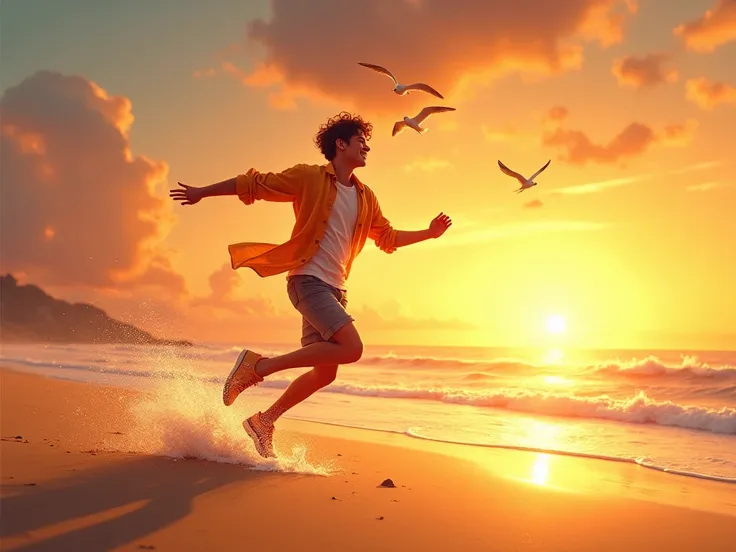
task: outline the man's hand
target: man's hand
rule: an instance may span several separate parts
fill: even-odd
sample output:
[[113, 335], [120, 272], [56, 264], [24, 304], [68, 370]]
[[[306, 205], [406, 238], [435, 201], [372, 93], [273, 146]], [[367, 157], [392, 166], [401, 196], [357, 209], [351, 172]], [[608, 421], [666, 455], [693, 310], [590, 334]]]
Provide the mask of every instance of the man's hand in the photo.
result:
[[188, 186], [180, 182], [177, 183], [181, 186], [181, 188], [171, 189], [169, 196], [176, 201], [180, 201], [182, 205], [193, 205], [199, 202], [204, 196], [202, 192], [202, 188]]
[[443, 235], [448, 228], [453, 224], [449, 216], [444, 214], [445, 213], [441, 213], [431, 221], [429, 228], [429, 232], [432, 238], [437, 238]]
[[[394, 244], [394, 248], [398, 248], [403, 247], [424, 241], [431, 238], [437, 238], [444, 234], [447, 229], [452, 225], [451, 219], [443, 213], [441, 213], [432, 220], [428, 228], [423, 230], [415, 230], [411, 231], [401, 230], [397, 230]], [[390, 253], [391, 251], [386, 251]]]

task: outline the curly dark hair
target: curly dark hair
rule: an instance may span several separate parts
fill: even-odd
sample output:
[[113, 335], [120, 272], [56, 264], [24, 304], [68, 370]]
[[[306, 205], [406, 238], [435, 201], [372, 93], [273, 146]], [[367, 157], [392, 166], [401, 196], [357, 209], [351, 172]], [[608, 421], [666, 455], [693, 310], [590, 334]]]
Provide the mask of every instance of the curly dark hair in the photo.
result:
[[336, 140], [341, 139], [347, 142], [361, 131], [366, 140], [370, 140], [372, 133], [373, 127], [372, 123], [365, 121], [362, 117], [343, 111], [328, 120], [325, 124], [321, 125], [319, 130], [314, 139], [315, 144], [329, 162], [335, 158], [337, 149]]

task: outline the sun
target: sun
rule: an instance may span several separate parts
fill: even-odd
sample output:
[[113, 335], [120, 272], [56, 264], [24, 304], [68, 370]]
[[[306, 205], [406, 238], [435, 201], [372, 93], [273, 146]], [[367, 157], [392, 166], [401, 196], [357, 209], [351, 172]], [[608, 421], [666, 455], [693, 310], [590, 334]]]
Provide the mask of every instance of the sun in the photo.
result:
[[554, 314], [549, 316], [546, 321], [546, 328], [549, 333], [556, 334], [561, 334], [565, 332], [566, 328], [566, 323], [565, 319], [560, 315]]

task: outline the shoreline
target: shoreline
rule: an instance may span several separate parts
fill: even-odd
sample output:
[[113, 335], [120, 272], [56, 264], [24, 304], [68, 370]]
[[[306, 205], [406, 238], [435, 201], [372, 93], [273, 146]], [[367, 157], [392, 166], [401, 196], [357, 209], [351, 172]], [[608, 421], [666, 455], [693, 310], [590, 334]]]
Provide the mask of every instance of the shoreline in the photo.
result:
[[730, 485], [736, 484], [736, 478], [690, 472], [680, 471], [648, 464], [629, 458], [590, 453], [532, 447], [486, 443], [475, 443], [428, 437], [414, 434], [410, 430], [402, 431], [365, 427], [294, 417], [285, 416], [282, 418], [307, 423], [339, 427], [350, 430], [376, 432], [401, 435], [412, 439], [443, 444], [451, 446], [491, 449], [563, 456], [594, 461], [621, 463], [656, 471], [664, 474], [715, 482]]
[[[454, 447], [466, 447], [490, 450], [517, 451], [529, 453], [544, 454], [589, 460], [627, 464], [669, 476], [715, 482], [721, 484], [729, 486], [736, 484], [736, 477], [695, 472], [673, 469], [642, 461], [637, 458], [610, 455], [560, 449], [548, 449], [529, 446], [506, 444], [467, 442], [426, 436], [412, 432], [412, 428], [403, 431], [383, 428], [359, 426], [334, 422], [311, 419], [297, 415], [290, 417], [288, 413], [282, 417], [281, 424], [295, 422], [332, 426], [349, 431], [364, 431], [376, 433], [395, 434], [411, 441], [416, 440], [437, 443]], [[126, 385], [94, 381], [86, 382], [72, 378], [67, 378], [60, 375], [46, 374], [35, 372], [33, 367], [0, 361], [0, 372], [9, 371], [16, 373], [79, 383], [88, 383], [105, 388], [113, 388], [125, 391], [133, 389], [137, 392], [150, 394], [150, 390], [136, 389]], [[208, 379], [202, 383], [213, 383]]]
[[[345, 428], [290, 419], [279, 425], [276, 443], [282, 461], [264, 461], [255, 456], [242, 431], [235, 431], [245, 410], [218, 406], [192, 415], [202, 405], [186, 395], [174, 406], [193, 416], [183, 424], [172, 410], [155, 411], [168, 398], [147, 397], [145, 393], [51, 378], [0, 368], [2, 403], [2, 511], [2, 550], [135, 550], [153, 545], [158, 550], [239, 550], [243, 542], [260, 550], [395, 550], [422, 549], [427, 552], [453, 550], [587, 550], [616, 551], [630, 549], [723, 551], [722, 543], [736, 540], [736, 509], [732, 486], [709, 481], [671, 477], [635, 466], [521, 451], [491, 450], [411, 439], [404, 435]], [[154, 448], [163, 446], [170, 456], [131, 450], [135, 442]], [[197, 456], [233, 454], [232, 463], [203, 460]], [[249, 512], [258, 512], [258, 526], [248, 526]], [[395, 482], [395, 488], [380, 487], [387, 478]]]
[[[291, 417], [288, 412], [282, 419], [282, 424], [288, 421], [298, 421], [308, 423], [331, 425], [348, 430], [366, 431], [382, 433], [394, 433], [403, 436], [408, 439], [439, 443], [451, 446], [466, 447], [471, 447], [554, 455], [583, 459], [603, 461], [627, 464], [668, 475], [716, 482], [727, 485], [736, 485], [736, 477], [719, 474], [683, 470], [668, 467], [648, 462], [640, 457], [611, 455], [580, 451], [560, 449], [551, 449], [529, 446], [488, 442], [480, 442], [461, 441], [423, 435], [413, 431], [411, 427], [405, 430], [399, 430], [384, 428], [352, 425], [348, 423], [333, 422], [313, 419], [297, 415]], [[33, 365], [26, 365], [0, 360], [0, 370], [10, 370], [20, 373], [54, 378], [64, 381], [84, 381], [58, 374], [42, 373], [41, 369], [36, 370]], [[92, 381], [93, 385], [129, 390], [133, 386], [97, 381]], [[94, 371], [99, 374], [116, 373], [123, 376], [125, 371], [113, 370]], [[202, 378], [201, 383], [211, 384], [219, 377], [211, 376]], [[329, 388], [326, 392], [330, 393]]]

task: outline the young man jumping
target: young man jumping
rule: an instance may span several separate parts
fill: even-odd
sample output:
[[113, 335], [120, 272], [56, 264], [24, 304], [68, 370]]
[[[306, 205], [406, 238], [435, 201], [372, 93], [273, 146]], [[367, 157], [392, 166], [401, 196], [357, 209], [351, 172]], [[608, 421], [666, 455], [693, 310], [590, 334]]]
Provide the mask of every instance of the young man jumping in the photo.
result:
[[395, 230], [383, 214], [374, 192], [352, 173], [356, 168], [365, 166], [373, 125], [356, 115], [342, 112], [321, 126], [314, 141], [328, 162], [324, 165], [299, 164], [278, 173], [262, 173], [252, 168], [245, 174], [201, 188], [184, 185], [170, 191], [170, 197], [184, 205], [193, 205], [207, 197], [235, 195], [247, 206], [258, 200], [292, 202], [296, 219], [290, 239], [283, 244], [241, 243], [229, 245], [232, 269], [251, 268], [262, 277], [287, 272], [287, 293], [293, 305], [302, 315], [301, 348], [285, 354], [268, 358], [251, 350], [242, 350], [224, 384], [223, 403], [229, 406], [246, 389], [261, 382], [270, 375], [286, 369], [312, 367], [310, 371], [295, 379], [276, 402], [264, 412], [257, 412], [243, 422], [244, 429], [253, 440], [257, 451], [262, 457], [274, 457], [273, 444], [274, 423], [285, 412], [335, 380], [339, 365], [353, 363], [362, 358], [363, 344], [352, 317], [347, 311], [347, 281], [353, 261], [370, 237], [383, 252], [390, 253], [401, 247], [442, 236], [453, 222], [442, 212], [431, 221], [427, 229], [414, 231]]

